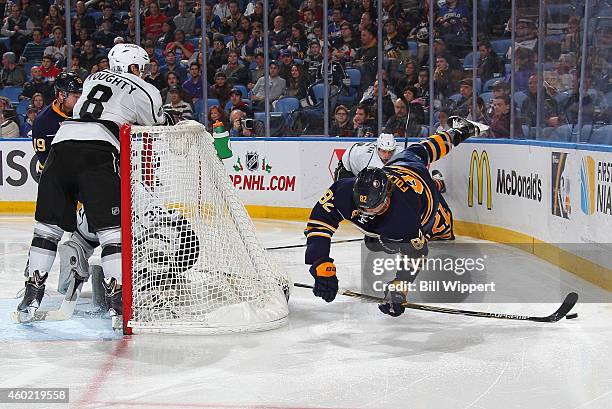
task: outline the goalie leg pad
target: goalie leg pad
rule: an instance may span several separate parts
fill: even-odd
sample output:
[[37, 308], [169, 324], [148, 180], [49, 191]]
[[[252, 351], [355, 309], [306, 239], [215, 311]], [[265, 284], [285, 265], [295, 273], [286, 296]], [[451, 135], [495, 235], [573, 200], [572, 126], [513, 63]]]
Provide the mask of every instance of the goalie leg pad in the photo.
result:
[[28, 264], [25, 273], [26, 277], [33, 277], [34, 271], [45, 272], [50, 271], [56, 256], [58, 243], [61, 239], [64, 232], [59, 226], [38, 222], [34, 229], [34, 233], [28, 257]]
[[101, 263], [106, 278], [114, 278], [118, 284], [121, 284], [122, 277], [121, 254], [121, 232], [119, 228], [114, 228], [105, 230], [96, 232], [102, 248]]
[[89, 264], [84, 250], [79, 243], [71, 240], [67, 240], [59, 245], [60, 263], [60, 274], [58, 284], [58, 292], [65, 295], [74, 278], [74, 274], [78, 274], [84, 281], [87, 281], [89, 277]]

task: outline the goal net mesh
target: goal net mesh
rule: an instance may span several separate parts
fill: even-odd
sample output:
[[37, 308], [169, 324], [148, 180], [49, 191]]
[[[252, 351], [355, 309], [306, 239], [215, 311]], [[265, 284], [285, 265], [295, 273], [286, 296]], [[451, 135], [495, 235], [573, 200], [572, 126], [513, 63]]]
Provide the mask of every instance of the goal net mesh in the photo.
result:
[[135, 332], [217, 333], [266, 330], [284, 325], [288, 312], [289, 280], [271, 261], [256, 237], [253, 224], [229, 179], [213, 145], [213, 138], [200, 123], [190, 121], [174, 127], [132, 127], [130, 134], [130, 162], [129, 177], [131, 212], [131, 282], [132, 286], [131, 315], [128, 326]]

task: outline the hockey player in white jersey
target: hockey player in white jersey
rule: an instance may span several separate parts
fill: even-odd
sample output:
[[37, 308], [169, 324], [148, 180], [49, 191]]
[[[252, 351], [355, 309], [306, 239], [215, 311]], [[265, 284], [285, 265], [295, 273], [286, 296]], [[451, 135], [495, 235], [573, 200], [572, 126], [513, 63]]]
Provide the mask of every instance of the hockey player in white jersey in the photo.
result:
[[392, 134], [381, 133], [375, 142], [365, 143], [362, 142], [356, 143], [346, 150], [334, 173], [334, 180], [336, 181], [343, 178], [356, 176], [361, 170], [367, 167], [372, 167], [381, 168], [397, 153], [402, 151]]
[[44, 295], [45, 283], [55, 258], [58, 243], [65, 231], [75, 231], [75, 216], [78, 197], [87, 210], [88, 222], [97, 235], [102, 248], [101, 262], [105, 277], [104, 283], [107, 303], [115, 328], [120, 327], [122, 311], [121, 284], [121, 240], [120, 225], [119, 132], [120, 126], [127, 123], [149, 126], [175, 123], [175, 118], [163, 112], [161, 95], [157, 89], [143, 80], [149, 67], [150, 60], [145, 50], [133, 44], [118, 44], [112, 48], [109, 54], [110, 70], [104, 70], [91, 75], [84, 82], [82, 95], [74, 107], [72, 119], [65, 121], [56, 134], [40, 180], [35, 217], [37, 221], [29, 255], [24, 297], [17, 309], [21, 322], [27, 322], [39, 306]]

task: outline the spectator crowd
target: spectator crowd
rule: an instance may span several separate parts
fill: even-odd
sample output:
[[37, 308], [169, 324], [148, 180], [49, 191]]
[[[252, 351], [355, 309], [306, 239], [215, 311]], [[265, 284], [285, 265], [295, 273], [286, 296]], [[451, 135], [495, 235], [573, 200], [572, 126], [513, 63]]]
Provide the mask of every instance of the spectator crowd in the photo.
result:
[[[131, 0], [76, 1], [70, 10], [71, 44], [67, 44], [64, 3], [45, 0], [20, 0], [6, 3], [0, 15], [3, 20], [1, 30], [0, 111], [1, 137], [27, 137], [35, 114], [55, 97], [53, 81], [62, 70], [76, 71], [82, 78], [109, 67], [107, 53], [116, 43], [136, 42], [138, 36], [152, 63], [145, 80], [159, 89], [167, 108], [205, 123], [222, 121], [234, 136], [263, 136], [267, 92], [272, 135], [322, 135], [324, 114], [329, 116], [329, 136], [363, 137], [376, 135], [379, 128], [400, 137], [427, 135], [432, 116], [434, 130], [449, 129], [448, 116], [461, 115], [490, 125], [490, 138], [533, 138], [537, 135], [551, 138], [559, 128], [580, 122], [591, 127], [609, 126], [611, 106], [610, 53], [612, 46], [612, 8], [607, 0], [591, 0], [590, 21], [583, 22], [584, 1], [552, 0], [546, 8], [545, 27], [538, 28], [538, 3], [516, 0], [515, 46], [511, 48], [512, 16], [510, 0], [479, 1], [476, 22], [473, 18], [471, 0], [382, 0], [382, 15], [378, 14], [375, 0], [330, 0], [325, 17], [322, 0], [269, 0], [269, 32], [264, 32], [264, 3], [259, 0], [207, 0], [203, 20], [199, 1], [175, 0], [141, 0], [139, 11]], [[582, 55], [582, 35], [585, 22], [592, 28], [587, 55]], [[324, 81], [328, 83], [329, 111], [323, 112]], [[429, 4], [434, 6], [434, 32], [429, 33]], [[268, 67], [264, 67], [264, 36], [269, 39]], [[207, 112], [203, 112], [203, 77], [206, 76]], [[580, 78], [585, 77], [583, 97], [579, 98]], [[472, 38], [472, 24], [477, 24], [478, 38]], [[328, 43], [323, 42], [324, 23], [328, 29]], [[580, 75], [581, 61], [586, 58], [586, 72]], [[202, 28], [208, 53], [202, 53]], [[538, 54], [544, 58], [538, 79]], [[382, 101], [382, 118], [378, 118], [378, 102]], [[383, 72], [378, 72], [378, 58], [382, 58]], [[328, 57], [329, 67], [323, 67], [324, 54]], [[477, 44], [477, 54], [472, 54], [473, 41]], [[433, 49], [429, 49], [430, 36], [434, 36]], [[538, 45], [544, 44], [544, 53], [538, 52]], [[384, 35], [378, 38], [379, 24]], [[379, 99], [379, 80], [383, 96]]]

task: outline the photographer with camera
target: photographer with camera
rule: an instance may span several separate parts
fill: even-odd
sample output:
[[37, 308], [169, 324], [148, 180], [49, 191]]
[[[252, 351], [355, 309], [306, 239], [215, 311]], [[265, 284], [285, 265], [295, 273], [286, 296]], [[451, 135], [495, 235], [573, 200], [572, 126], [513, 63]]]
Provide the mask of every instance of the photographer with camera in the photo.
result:
[[265, 136], [265, 127], [262, 122], [251, 118], [248, 118], [246, 113], [239, 109], [233, 109], [230, 114], [230, 122], [231, 124], [230, 137], [261, 137]]

